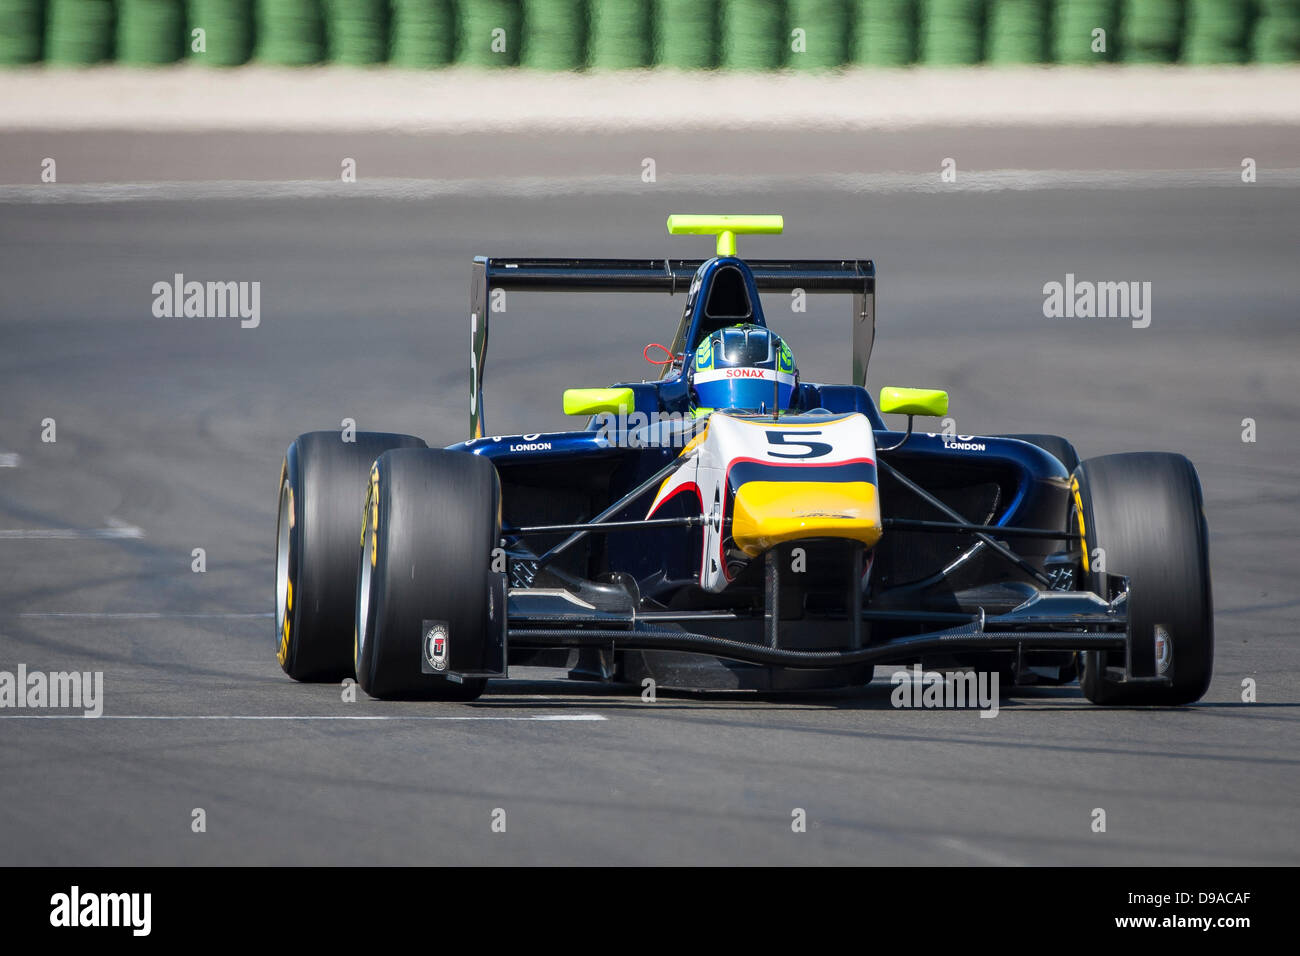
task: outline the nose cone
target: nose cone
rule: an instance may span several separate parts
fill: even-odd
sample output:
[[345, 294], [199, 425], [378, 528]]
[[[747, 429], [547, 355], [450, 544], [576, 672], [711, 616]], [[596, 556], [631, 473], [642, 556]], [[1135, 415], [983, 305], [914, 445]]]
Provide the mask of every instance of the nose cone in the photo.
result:
[[732, 532], [734, 544], [752, 558], [784, 542], [813, 538], [844, 538], [858, 541], [868, 548], [877, 544], [882, 532], [878, 493], [875, 485], [868, 481], [750, 481], [741, 485], [735, 492]]

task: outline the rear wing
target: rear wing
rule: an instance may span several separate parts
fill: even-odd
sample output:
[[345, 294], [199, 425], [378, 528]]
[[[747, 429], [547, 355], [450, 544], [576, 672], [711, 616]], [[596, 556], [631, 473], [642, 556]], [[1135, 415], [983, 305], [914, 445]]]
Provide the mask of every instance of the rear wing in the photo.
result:
[[[687, 294], [695, 274], [706, 259], [632, 259], [502, 258], [474, 257], [471, 290], [471, 437], [483, 437], [483, 382], [493, 290], [557, 292], [655, 292]], [[872, 260], [745, 260], [760, 291], [786, 292], [799, 289], [811, 294], [852, 294], [853, 384], [863, 387], [874, 341], [875, 319], [875, 269]]]

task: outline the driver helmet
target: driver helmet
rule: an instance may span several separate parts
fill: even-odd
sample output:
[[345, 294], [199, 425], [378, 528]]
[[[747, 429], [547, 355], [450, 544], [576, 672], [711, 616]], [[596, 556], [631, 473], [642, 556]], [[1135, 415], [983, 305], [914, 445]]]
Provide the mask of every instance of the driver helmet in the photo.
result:
[[763, 326], [745, 323], [716, 330], [701, 342], [693, 354], [689, 369], [693, 400], [698, 412], [725, 409], [733, 409], [756, 413], [772, 413], [790, 408], [799, 377], [791, 350], [780, 337]]

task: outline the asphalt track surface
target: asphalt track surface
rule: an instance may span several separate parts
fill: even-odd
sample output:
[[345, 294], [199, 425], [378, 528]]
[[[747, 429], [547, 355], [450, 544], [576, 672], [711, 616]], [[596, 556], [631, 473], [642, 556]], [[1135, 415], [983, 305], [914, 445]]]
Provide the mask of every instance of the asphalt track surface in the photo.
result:
[[[0, 670], [103, 670], [105, 720], [69, 712], [0, 710], [0, 864], [227, 863], [507, 863], [1298, 864], [1300, 657], [1296, 636], [1299, 519], [1296, 283], [1300, 190], [1289, 184], [1172, 185], [1153, 175], [1128, 185], [908, 192], [748, 184], [741, 176], [700, 191], [637, 183], [575, 194], [392, 196], [0, 204]], [[1202, 703], [1181, 709], [1096, 709], [1074, 687], [1006, 693], [998, 716], [891, 708], [888, 669], [866, 689], [787, 700], [728, 695], [658, 697], [565, 682], [540, 669], [491, 688], [476, 705], [343, 701], [339, 686], [293, 684], [276, 665], [272, 633], [275, 491], [282, 453], [295, 434], [355, 419], [359, 427], [414, 432], [437, 444], [461, 439], [466, 429], [469, 258], [474, 254], [706, 255], [708, 240], [664, 235], [669, 211], [781, 211], [789, 234], [741, 240], [750, 256], [873, 257], [880, 269], [878, 338], [870, 382], [947, 387], [960, 432], [1063, 432], [1085, 456], [1146, 448], [1185, 452], [1202, 474], [1211, 538], [1218, 651], [1213, 685]], [[680, 299], [513, 296], [494, 324], [487, 374], [490, 432], [561, 428], [560, 390], [642, 375], [641, 346], [670, 336]], [[153, 318], [151, 286], [180, 272], [190, 279], [261, 281], [261, 323]], [[1043, 318], [1043, 284], [1070, 274], [1080, 279], [1151, 281], [1153, 322]], [[816, 300], [806, 315], [768, 304], [809, 379], [848, 379], [848, 304]], [[581, 145], [555, 142], [547, 155], [557, 176]], [[1267, 131], [1294, 161], [1297, 138]], [[807, 811], [807, 833], [791, 832], [793, 809]], [[191, 832], [193, 809], [206, 810], [207, 832]], [[40, 441], [44, 418], [56, 419], [56, 442]], [[1228, 156], [1250, 155], [1248, 145], [1215, 143]], [[1093, 809], [1106, 810], [1106, 833], [1092, 832]], [[1256, 442], [1242, 442], [1243, 418], [1255, 420]], [[192, 572], [192, 549], [202, 547], [207, 571]], [[1242, 702], [1244, 680], [1256, 681], [1257, 702]], [[496, 809], [506, 811], [506, 833], [492, 832]]]

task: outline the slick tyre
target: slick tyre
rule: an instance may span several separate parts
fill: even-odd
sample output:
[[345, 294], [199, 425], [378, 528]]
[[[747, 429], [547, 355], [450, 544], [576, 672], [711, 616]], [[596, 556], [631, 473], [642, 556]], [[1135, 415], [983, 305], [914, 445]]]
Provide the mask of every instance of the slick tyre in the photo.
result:
[[[469, 453], [429, 449], [402, 449], [382, 454], [371, 469], [362, 528], [362, 550], [357, 578], [355, 670], [361, 687], [373, 697], [392, 699], [474, 700], [484, 692], [485, 678], [467, 678], [458, 684], [437, 672], [468, 673], [484, 670], [489, 650], [504, 625], [504, 575], [492, 571], [493, 553], [500, 540], [500, 482], [491, 461]], [[425, 622], [441, 622], [446, 642], [439, 660]]]
[[1043, 434], [1010, 434], [995, 436], [1002, 438], [1016, 439], [1034, 445], [1051, 454], [1061, 461], [1067, 472], [1073, 472], [1079, 463], [1078, 455], [1072, 444], [1064, 438], [1059, 436]]
[[289, 446], [282, 467], [278, 503], [276, 576], [276, 655], [284, 671], [298, 681], [336, 681], [353, 675], [352, 647], [358, 533], [370, 467], [376, 457], [391, 448], [425, 448], [423, 440], [409, 435], [361, 432], [346, 443], [338, 430], [304, 433]]
[[1134, 673], [1144, 676], [1158, 672], [1156, 629], [1167, 635], [1167, 672], [1173, 684], [1125, 684], [1115, 679], [1114, 669], [1123, 670], [1123, 655], [1116, 652], [1084, 652], [1080, 682], [1085, 696], [1094, 703], [1120, 705], [1184, 705], [1200, 699], [1209, 687], [1213, 662], [1213, 619], [1207, 528], [1199, 479], [1191, 462], [1179, 454], [1133, 453], [1099, 457], [1083, 462], [1072, 474], [1073, 518], [1082, 536], [1086, 559], [1085, 586], [1104, 594], [1100, 572], [1124, 575], [1130, 579], [1128, 606]]

